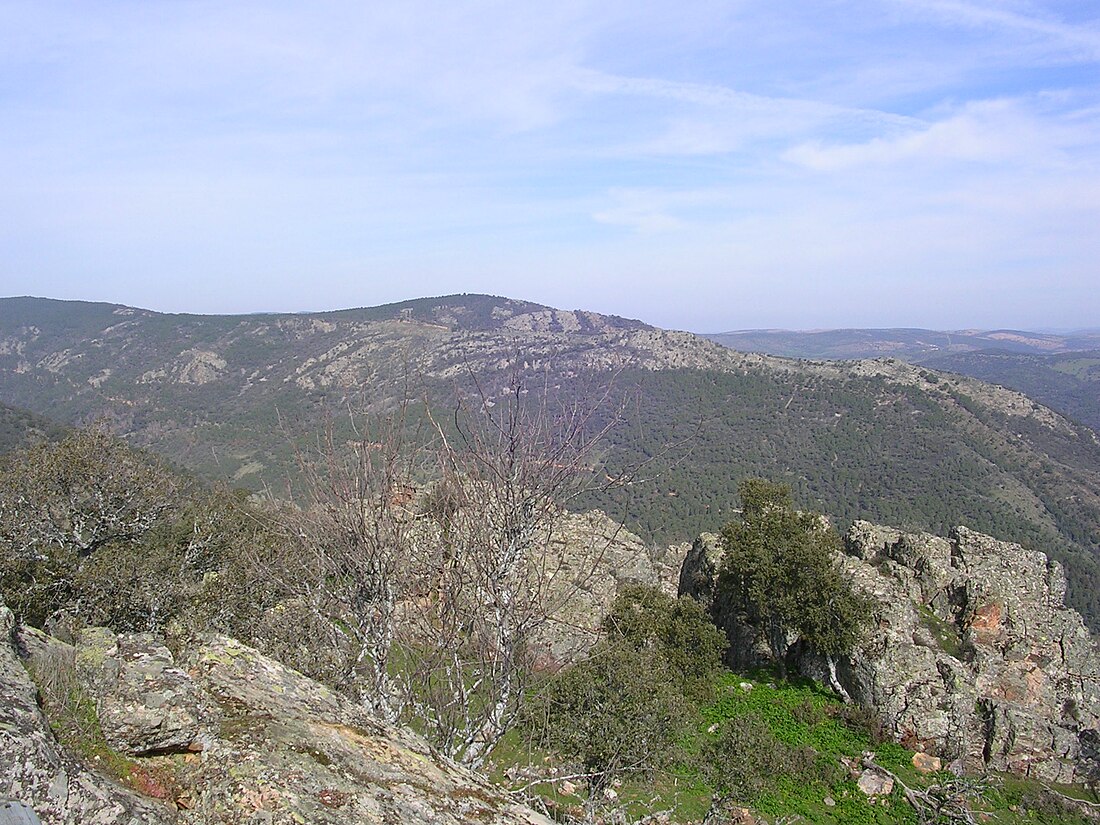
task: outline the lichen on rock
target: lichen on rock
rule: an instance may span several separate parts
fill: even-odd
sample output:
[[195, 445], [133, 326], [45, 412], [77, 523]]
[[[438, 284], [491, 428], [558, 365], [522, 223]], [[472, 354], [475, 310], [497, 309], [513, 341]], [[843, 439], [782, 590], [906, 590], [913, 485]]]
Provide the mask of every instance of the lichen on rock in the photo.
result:
[[[1080, 782], [1095, 775], [1100, 728], [1100, 662], [1096, 646], [1079, 614], [1065, 605], [1066, 578], [1060, 565], [1038, 552], [959, 527], [947, 538], [857, 522], [849, 530], [837, 562], [857, 589], [876, 600], [875, 622], [863, 642], [837, 665], [839, 681], [855, 700], [873, 709], [897, 741], [948, 761], [956, 770], [999, 770], [1056, 782]], [[722, 548], [704, 535], [687, 558], [681, 576], [681, 591], [702, 600], [731, 637], [730, 663], [742, 667], [760, 664], [768, 649], [760, 643], [760, 631], [723, 603], [716, 587]], [[825, 662], [811, 650], [794, 645], [801, 672], [824, 682]]]

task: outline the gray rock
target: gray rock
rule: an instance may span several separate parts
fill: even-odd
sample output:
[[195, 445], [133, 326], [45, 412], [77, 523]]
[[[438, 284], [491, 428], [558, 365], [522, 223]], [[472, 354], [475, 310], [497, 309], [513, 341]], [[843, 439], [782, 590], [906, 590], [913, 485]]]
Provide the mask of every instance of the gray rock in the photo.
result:
[[42, 825], [41, 821], [32, 808], [24, 803], [6, 800], [0, 800], [0, 825]]
[[870, 796], [888, 795], [892, 793], [894, 786], [894, 779], [885, 771], [874, 768], [867, 768], [862, 772], [857, 781], [857, 786], [865, 795]]
[[67, 823], [88, 823], [92, 825], [126, 825], [170, 823], [175, 821], [175, 813], [161, 804], [145, 799], [87, 768], [60, 747], [37, 703], [37, 691], [16, 651], [23, 646], [17, 637], [15, 621], [11, 611], [0, 603], [0, 798], [30, 806], [44, 825]]
[[[1066, 581], [1061, 567], [1042, 554], [959, 527], [946, 539], [856, 521], [846, 537], [845, 552], [838, 559], [848, 580], [877, 601], [873, 627], [859, 648], [838, 663], [838, 679], [854, 699], [874, 709], [898, 741], [966, 769], [1007, 771], [1057, 782], [1082, 781], [1097, 769], [1097, 748], [1092, 744], [1100, 741], [1100, 656], [1079, 614], [1064, 605]], [[739, 668], [758, 663], [768, 655], [758, 630], [720, 600], [714, 589], [721, 551], [704, 535], [687, 556], [681, 576], [681, 591], [701, 598], [731, 638], [731, 663]], [[796, 643], [797, 665], [803, 673], [825, 682], [825, 661]]]
[[[455, 825], [476, 821], [492, 825], [550, 825], [549, 820], [516, 803], [480, 776], [441, 758], [417, 734], [373, 720], [360, 707], [318, 683], [232, 639], [211, 636], [189, 653], [181, 669], [166, 648], [148, 634], [115, 634], [99, 628], [88, 633], [77, 650], [35, 632], [16, 633], [12, 613], [0, 605], [0, 798], [26, 803], [45, 825], [87, 823], [91, 825], [234, 822], [333, 825], [399, 822], [411, 825]], [[36, 702], [36, 689], [16, 653], [31, 649], [38, 657], [59, 649], [73, 662], [86, 691], [95, 696], [114, 738], [134, 750], [133, 766], [147, 778], [170, 769], [177, 810], [134, 793], [93, 772], [58, 745]], [[190, 730], [202, 730], [204, 750], [168, 758], [162, 752], [194, 740]], [[135, 717], [128, 721], [122, 718], [128, 708]]]
[[631, 584], [642, 584], [658, 587], [672, 595], [676, 595], [676, 581], [681, 571], [686, 545], [652, 551], [635, 535], [600, 511], [584, 513], [563, 513], [543, 550], [544, 558], [541, 563], [548, 572], [551, 584], [547, 602], [550, 608], [550, 619], [539, 628], [532, 643], [541, 666], [553, 669], [580, 659], [597, 641], [600, 623], [621, 588]]
[[220, 714], [219, 735], [197, 761], [186, 762], [182, 779], [193, 795], [182, 818], [192, 823], [262, 820], [278, 823], [361, 823], [390, 822], [449, 825], [475, 821], [503, 825], [550, 825], [548, 820], [511, 801], [480, 776], [436, 756], [424, 740], [407, 730], [380, 723], [342, 696], [232, 639], [212, 637], [190, 655], [188, 664], [200, 689], [216, 703]]
[[149, 633], [116, 634], [105, 628], [91, 628], [82, 631], [76, 650], [77, 673], [86, 690], [96, 699], [98, 716], [106, 741], [119, 752], [132, 755], [194, 751], [202, 749], [198, 696], [189, 676], [175, 665], [169, 650]]

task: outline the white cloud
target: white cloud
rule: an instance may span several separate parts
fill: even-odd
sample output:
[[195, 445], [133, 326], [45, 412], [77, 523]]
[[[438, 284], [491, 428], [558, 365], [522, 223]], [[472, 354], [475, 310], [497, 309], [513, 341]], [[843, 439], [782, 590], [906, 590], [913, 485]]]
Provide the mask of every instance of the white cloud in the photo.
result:
[[1012, 164], [1057, 164], [1066, 151], [1093, 144], [1097, 118], [1087, 112], [1045, 112], [1032, 100], [1002, 99], [969, 103], [959, 111], [899, 135], [875, 138], [862, 143], [832, 144], [816, 141], [799, 144], [783, 154], [786, 160], [816, 171], [837, 171], [866, 166], [877, 166], [958, 163], [997, 166]]
[[997, 306], [1051, 307], [1048, 324], [1068, 326], [1053, 314], [1100, 312], [1096, 290], [1080, 286], [1100, 252], [1100, 111], [1094, 81], [1096, 23], [1071, 21], [1048, 4], [842, 0], [832, 3], [694, 0], [640, 4], [609, 0], [360, 3], [349, 2], [51, 3], [10, 1], [0, 7], [0, 276], [5, 290], [85, 296], [90, 284], [112, 284], [110, 298], [168, 309], [288, 309], [399, 299], [409, 291], [436, 293], [480, 289], [621, 312], [683, 327], [706, 312], [716, 318], [736, 293], [740, 310], [779, 325], [802, 293], [818, 327], [853, 305], [844, 295], [865, 294], [864, 312], [931, 325], [943, 304], [921, 296], [938, 284], [960, 305], [1008, 271], [1063, 279], [1064, 303], [1018, 276]]
[[999, 29], [1036, 38], [1049, 49], [1062, 53], [1065, 58], [1092, 61], [1100, 60], [1100, 27], [1095, 19], [1087, 23], [1067, 24], [1051, 13], [1038, 12], [1031, 4], [1016, 11], [1005, 3], [976, 3], [959, 0], [894, 0], [920, 13], [929, 14], [946, 22], [966, 27]]

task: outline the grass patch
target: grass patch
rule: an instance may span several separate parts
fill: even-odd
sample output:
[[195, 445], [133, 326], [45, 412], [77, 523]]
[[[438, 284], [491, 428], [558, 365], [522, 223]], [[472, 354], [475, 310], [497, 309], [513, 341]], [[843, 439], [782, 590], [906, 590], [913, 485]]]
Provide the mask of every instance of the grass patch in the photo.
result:
[[[874, 752], [874, 762], [890, 771], [911, 788], [924, 789], [950, 778], [947, 774], [924, 776], [912, 767], [913, 752], [897, 744], [878, 740], [866, 714], [840, 702], [830, 691], [807, 679], [779, 680], [772, 671], [762, 670], [745, 675], [724, 671], [713, 680], [714, 700], [698, 709], [697, 723], [683, 731], [679, 745], [685, 756], [679, 764], [645, 777], [623, 777], [615, 786], [615, 800], [600, 800], [601, 806], [618, 808], [628, 818], [668, 810], [672, 822], [698, 822], [707, 813], [717, 786], [713, 764], [706, 764], [728, 724], [749, 725], [755, 732], [751, 751], [730, 764], [729, 768], [748, 772], [767, 765], [768, 774], [752, 794], [731, 797], [731, 803], [749, 807], [770, 822], [797, 815], [804, 821], [826, 825], [917, 825], [922, 821], [898, 784], [891, 794], [869, 799], [858, 787], [849, 765], [858, 766], [865, 752]], [[556, 754], [537, 747], [520, 731], [512, 731], [495, 750], [489, 765], [492, 780], [512, 788], [524, 787], [544, 800], [547, 809], [566, 821], [570, 815], [580, 817], [587, 800], [584, 780], [571, 779], [573, 793], [563, 793], [561, 778], [577, 770]], [[1040, 783], [1028, 779], [994, 777], [982, 786], [971, 803], [978, 821], [1014, 824], [1083, 825], [1087, 820], [1070, 810]], [[1075, 795], [1081, 789], [1058, 789]]]

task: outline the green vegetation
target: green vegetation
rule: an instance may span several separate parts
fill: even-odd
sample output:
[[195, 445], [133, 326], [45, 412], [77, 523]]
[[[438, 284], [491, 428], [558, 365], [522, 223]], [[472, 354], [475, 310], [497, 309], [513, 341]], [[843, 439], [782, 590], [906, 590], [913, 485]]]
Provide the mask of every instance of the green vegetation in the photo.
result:
[[855, 592], [836, 566], [835, 557], [841, 546], [838, 535], [818, 514], [798, 512], [793, 508], [790, 487], [750, 478], [739, 487], [742, 510], [741, 519], [728, 524], [721, 532], [726, 555], [718, 586], [732, 605], [746, 613], [752, 623], [762, 627], [781, 674], [785, 674], [788, 639], [792, 635], [827, 659], [837, 690], [842, 691], [835, 679], [835, 657], [850, 651], [858, 642], [870, 618], [872, 602]]
[[[842, 533], [855, 518], [944, 535], [957, 524], [1038, 549], [1066, 565], [1070, 602], [1094, 627], [1100, 619], [1100, 565], [1093, 549], [1100, 545], [1100, 446], [1083, 427], [1068, 433], [1052, 430], [1031, 419], [999, 413], [964, 397], [946, 376], [935, 394], [877, 378], [754, 371], [726, 374], [686, 370], [624, 372], [617, 379], [619, 391], [634, 401], [626, 408], [624, 425], [610, 433], [609, 467], [634, 466], [643, 461], [652, 484], [595, 492], [583, 504], [626, 516], [626, 525], [649, 542], [664, 543], [692, 537], [703, 531], [717, 532], [736, 515], [731, 509], [740, 481], [759, 474], [789, 485], [799, 504], [826, 514]], [[661, 452], [661, 445], [683, 445], [683, 451]]]
[[0, 403], [0, 454], [19, 448], [25, 447], [42, 440], [52, 440], [62, 437], [64, 428], [43, 417], [27, 411], [14, 408]]
[[[491, 544], [476, 525], [497, 519], [504, 487], [487, 494], [466, 470], [419, 502], [409, 498], [404, 472], [362, 476], [350, 499], [331, 499], [320, 523], [292, 519], [301, 512], [258, 509], [242, 495], [194, 488], [149, 455], [136, 452], [98, 428], [11, 453], [0, 470], [0, 577], [4, 598], [26, 617], [61, 628], [103, 623], [119, 629], [170, 630], [175, 636], [198, 630], [224, 630], [353, 695], [364, 683], [347, 680], [360, 649], [347, 646], [351, 614], [317, 611], [306, 596], [334, 596], [338, 586], [361, 586], [379, 556], [360, 556], [357, 567], [325, 568], [287, 536], [291, 526], [307, 539], [316, 526], [326, 554], [334, 552], [348, 516], [377, 541], [380, 535], [362, 504], [373, 501], [400, 530], [423, 530], [397, 548], [430, 547], [443, 552], [428, 558], [435, 604], [457, 620], [452, 629], [426, 610], [388, 675], [410, 679], [425, 664], [430, 676], [409, 698], [417, 702], [442, 685], [442, 707], [451, 707], [453, 692], [493, 673], [469, 653], [477, 632], [499, 635], [486, 613], [463, 612], [463, 604], [494, 593], [485, 582], [446, 599], [447, 574], [469, 579], [472, 547]], [[502, 724], [495, 758], [498, 775], [518, 766], [526, 772], [523, 784], [545, 794], [548, 807], [578, 807], [590, 820], [602, 809], [622, 807], [632, 814], [671, 809], [683, 820], [734, 804], [749, 805], [773, 819], [794, 814], [821, 823], [914, 823], [920, 821], [900, 783], [929, 799], [971, 794], [966, 805], [996, 814], [998, 822], [1075, 822], [1056, 794], [1033, 783], [959, 785], [945, 776], [922, 776], [911, 766], [911, 752], [883, 740], [867, 710], [844, 704], [819, 686], [766, 671], [739, 677], [719, 665], [726, 641], [697, 604], [639, 587], [624, 589], [602, 624], [602, 637], [588, 658], [525, 692], [528, 662], [523, 660], [508, 702], [525, 702], [526, 747]], [[837, 539], [818, 517], [793, 510], [790, 488], [752, 479], [741, 486], [742, 517], [724, 531], [732, 567], [723, 574], [723, 585], [762, 621], [795, 631], [826, 656], [846, 650], [857, 636], [867, 605], [852, 597], [827, 561]], [[67, 746], [148, 793], [171, 793], [171, 774], [141, 773], [104, 743], [93, 705], [75, 684], [66, 647], [57, 646], [33, 665], [56, 734]], [[854, 784], [866, 751], [900, 782], [872, 803]], [[528, 475], [509, 537], [530, 535], [532, 475]], [[426, 639], [449, 655], [459, 653], [451, 673], [441, 672]], [[928, 624], [942, 644], [958, 643], [946, 627]], [[507, 591], [495, 605], [520, 606], [519, 591]], [[287, 581], [312, 571], [313, 590]], [[376, 449], [355, 454], [384, 461], [394, 457]], [[489, 581], [506, 582], [496, 568], [484, 568]], [[575, 777], [577, 787], [565, 792], [562, 775]], [[480, 489], [484, 510], [469, 503]], [[522, 659], [522, 644], [505, 652]], [[562, 462], [542, 464], [558, 474]]]
[[957, 628], [951, 623], [945, 621], [938, 616], [926, 605], [916, 605], [921, 623], [926, 629], [930, 631], [942, 650], [949, 655], [959, 659], [963, 658], [962, 642]]
[[1096, 430], [1100, 430], [1100, 395], [1097, 391], [1100, 380], [1100, 351], [1092, 351], [1044, 354], [986, 351], [950, 354], [929, 359], [926, 363], [938, 369], [960, 373], [1018, 390], [1057, 411]]
[[[524, 746], [511, 737], [493, 755], [494, 775], [503, 781], [507, 775], [524, 777], [522, 784], [540, 796], [551, 811], [579, 815], [620, 810], [635, 818], [657, 811], [669, 811], [673, 821], [701, 820], [707, 811], [740, 806], [749, 807], [772, 823], [798, 815], [803, 821], [828, 825], [916, 825], [923, 822], [899, 783], [933, 800], [968, 795], [965, 801], [976, 821], [1081, 825], [1087, 821], [1067, 808], [1055, 790], [1032, 780], [995, 776], [959, 781], [947, 773], [921, 775], [912, 765], [913, 752], [878, 738], [869, 714], [839, 701], [833, 693], [806, 679], [784, 680], [766, 669], [743, 675], [720, 670], [711, 677], [712, 702], [695, 705], [666, 760], [637, 773], [620, 772], [613, 799], [602, 794], [607, 784], [589, 786], [573, 774], [586, 772], [576, 754], [536, 738]], [[855, 781], [868, 752], [874, 763], [897, 777], [892, 791], [878, 797], [867, 797]], [[927, 822], [967, 821], [932, 817], [926, 810]], [[657, 690], [660, 670], [650, 684]]]
[[697, 701], [708, 693], [727, 643], [696, 602], [686, 598], [674, 599], [653, 588], [634, 586], [620, 593], [603, 623], [603, 637], [584, 660], [550, 679], [536, 692], [526, 711], [528, 730], [537, 742], [577, 761], [595, 797], [603, 793], [614, 780], [626, 777], [649, 777], [674, 763], [680, 754], [676, 742], [697, 715]]
[[[233, 631], [254, 621], [264, 606], [262, 578], [246, 572], [239, 548], [248, 547], [258, 554], [271, 543], [265, 536], [265, 517], [237, 493], [193, 485], [151, 454], [137, 452], [99, 426], [9, 453], [0, 464], [0, 596], [23, 620], [33, 625], [107, 625], [119, 630], [160, 630], [182, 616], [205, 627]], [[252, 592], [227, 598], [236, 586]]]
[[[1051, 430], [1026, 417], [1004, 414], [965, 394], [959, 378], [925, 369], [921, 386], [831, 368], [732, 360], [700, 350], [698, 369], [626, 369], [614, 378], [613, 392], [627, 402], [602, 458], [612, 471], [645, 466], [626, 490], [593, 492], [577, 506], [599, 507], [624, 518], [627, 527], [655, 544], [689, 540], [703, 530], [716, 531], [734, 515], [729, 508], [740, 480], [757, 474], [790, 484], [797, 501], [829, 515], [841, 531], [856, 518], [941, 534], [958, 524], [1039, 549], [1066, 564], [1070, 602], [1096, 626], [1100, 617], [1100, 446], [1082, 426]], [[0, 399], [72, 424], [105, 415], [132, 443], [152, 448], [193, 471], [249, 487], [282, 491], [296, 472], [296, 449], [307, 449], [327, 411], [354, 408], [390, 409], [403, 398], [427, 399], [440, 421], [449, 420], [464, 355], [491, 354], [475, 366], [490, 393], [501, 384], [499, 363], [530, 360], [531, 372], [568, 402], [609, 379], [601, 364], [644, 361], [667, 345], [660, 335], [635, 344], [615, 334], [602, 335], [585, 315], [580, 333], [553, 339], [503, 328], [511, 314], [544, 307], [471, 294], [315, 315], [199, 316], [164, 315], [108, 305], [21, 299], [0, 299], [0, 334], [17, 337], [21, 349], [0, 354]], [[1086, 353], [1042, 366], [1051, 379], [1082, 382], [1095, 373]], [[601, 319], [610, 330], [641, 330], [644, 325], [619, 319]], [[1038, 389], [991, 376], [1050, 402]], [[902, 330], [899, 341], [924, 340], [924, 332]], [[337, 436], [355, 438], [350, 426], [338, 420]], [[202, 366], [210, 353], [225, 366]], [[1074, 385], [1092, 399], [1091, 382]], [[31, 324], [40, 331], [33, 338], [20, 331]]]

